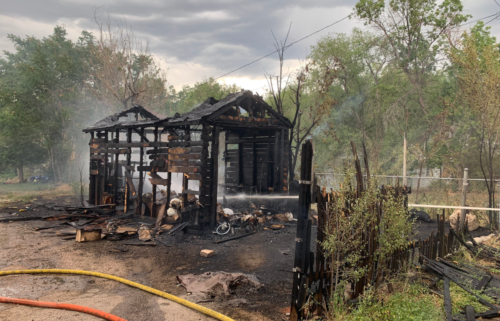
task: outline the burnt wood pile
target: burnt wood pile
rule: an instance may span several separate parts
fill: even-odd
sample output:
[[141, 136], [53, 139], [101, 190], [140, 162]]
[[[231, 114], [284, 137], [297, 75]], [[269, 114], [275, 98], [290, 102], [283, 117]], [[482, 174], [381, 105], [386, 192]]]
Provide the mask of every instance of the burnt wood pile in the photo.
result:
[[[436, 276], [429, 286], [432, 292], [444, 296], [444, 306], [447, 321], [456, 320], [465, 320], [469, 321], [478, 318], [483, 318], [483, 319], [500, 317], [500, 306], [491, 302], [490, 298], [494, 299], [496, 303], [500, 298], [500, 278], [491, 274], [487, 268], [476, 264], [461, 262], [454, 262], [440, 258], [434, 260], [424, 257], [424, 268]], [[453, 315], [452, 310], [452, 303], [450, 291], [450, 283], [454, 283], [472, 296], [476, 298], [478, 302], [485, 306], [488, 310], [484, 312], [475, 312], [473, 306], [468, 306], [462, 311], [460, 315]], [[435, 286], [439, 280], [443, 280], [443, 288], [442, 292]]]
[[[289, 139], [290, 121], [277, 113], [259, 96], [248, 90], [230, 94], [219, 101], [210, 98], [189, 112], [160, 119], [140, 106], [110, 116], [83, 130], [91, 135], [90, 146], [90, 170], [89, 203], [95, 205], [114, 203], [117, 210], [155, 217], [161, 221], [166, 218], [176, 177], [183, 176], [177, 183], [183, 185], [180, 193], [181, 205], [178, 222], [189, 222], [190, 230], [200, 230], [207, 225], [215, 227], [218, 190], [219, 185], [227, 193], [286, 193], [288, 189]], [[224, 161], [226, 179], [222, 182], [218, 181], [219, 159]], [[151, 195], [144, 195], [146, 179], [152, 184]], [[164, 189], [164, 197], [160, 200], [157, 194], [158, 189]], [[220, 142], [222, 133], [225, 140]]]

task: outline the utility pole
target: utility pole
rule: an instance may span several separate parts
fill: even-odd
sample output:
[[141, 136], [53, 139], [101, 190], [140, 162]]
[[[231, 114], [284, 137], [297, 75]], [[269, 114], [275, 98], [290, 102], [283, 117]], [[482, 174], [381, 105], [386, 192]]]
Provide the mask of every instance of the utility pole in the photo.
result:
[[407, 186], [406, 166], [407, 150], [407, 136], [405, 131], [404, 134], [404, 142], [403, 159], [403, 186]]
[[[464, 207], [466, 203], [466, 197], [468, 182], [468, 168], [465, 168], [464, 171], [463, 180], [462, 199], [461, 206]], [[461, 211], [460, 221], [459, 228], [461, 231], [465, 232], [466, 211], [466, 209], [462, 208]]]

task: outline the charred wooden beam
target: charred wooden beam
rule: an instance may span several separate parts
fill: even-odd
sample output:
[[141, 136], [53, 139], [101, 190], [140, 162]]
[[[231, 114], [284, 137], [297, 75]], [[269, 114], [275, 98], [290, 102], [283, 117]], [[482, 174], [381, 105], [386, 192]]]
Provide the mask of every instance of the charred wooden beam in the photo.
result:
[[[119, 162], [118, 164], [119, 158], [119, 153], [115, 154], [114, 174], [114, 179], [113, 202], [116, 204], [118, 204], [118, 170]], [[115, 140], [118, 141], [119, 141], [119, 130], [116, 130], [115, 136]]]
[[168, 154], [167, 159], [170, 160], [174, 161], [177, 160], [199, 160], [203, 157], [202, 156], [201, 154]]
[[171, 154], [192, 154], [201, 153], [203, 149], [202, 147], [176, 147], [172, 148], [169, 148], [168, 153]]
[[[129, 154], [132, 152], [128, 149], [114, 149], [116, 150], [110, 149], [91, 149], [90, 152], [92, 154], [100, 153], [113, 154]], [[105, 158], [107, 158], [107, 155], [105, 155]]]
[[141, 127], [139, 131], [137, 128], [133, 128], [133, 129], [141, 138], [141, 142], [149, 142], [149, 140], [146, 136], [145, 133], [145, 129], [143, 126], [142, 129]]
[[[218, 184], [218, 165], [219, 143], [220, 129], [218, 126], [214, 126], [213, 130], [212, 139], [212, 152], [211, 150], [213, 180], [212, 189], [211, 201], [210, 216], [210, 226], [212, 229], [215, 228], [216, 217], [217, 213], [217, 206]], [[200, 189], [202, 188], [201, 185], [202, 182], [200, 182]]]

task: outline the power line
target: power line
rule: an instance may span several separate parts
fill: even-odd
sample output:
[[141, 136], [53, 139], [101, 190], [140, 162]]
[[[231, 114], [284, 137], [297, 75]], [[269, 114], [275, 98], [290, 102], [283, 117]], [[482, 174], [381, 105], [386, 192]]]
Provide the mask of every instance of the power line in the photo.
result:
[[[461, 24], [460, 27], [480, 21], [484, 19], [485, 19], [492, 17], [496, 17], [493, 20], [497, 18], [499, 16], [500, 12], [500, 11], [494, 14], [484, 17], [468, 22]], [[492, 21], [490, 19], [490, 21], [488, 23]]]
[[[261, 57], [241, 66], [222, 75], [214, 79], [217, 80], [230, 74], [242, 69], [259, 61], [272, 55], [280, 50], [282, 48], [279, 48], [274, 51]], [[341, 19], [336, 21], [335, 22], [315, 31], [312, 33], [303, 37], [296, 41], [295, 41], [284, 47], [286, 49], [297, 43], [310, 37], [313, 35], [318, 33], [328, 28], [341, 22], [349, 17], [349, 15]], [[494, 14], [474, 20], [460, 25], [460, 27], [485, 19], [493, 17], [495, 18], [489, 21], [485, 25], [496, 19], [500, 16], [500, 11]], [[381, 36], [378, 38], [382, 38], [385, 36]]]
[[[291, 43], [283, 48], [284, 49], [286, 49], [297, 43], [310, 37], [313, 35], [318, 33], [334, 25], [339, 23], [348, 18], [349, 18], [349, 15], [337, 21], [318, 30], [317, 30], [310, 34], [301, 38], [298, 40]], [[255, 60], [248, 63], [231, 71], [216, 78], [214, 79], [216, 80], [235, 72], [246, 67], [255, 63], [263, 59], [268, 57], [282, 49], [282, 48], [279, 48], [272, 52]]]

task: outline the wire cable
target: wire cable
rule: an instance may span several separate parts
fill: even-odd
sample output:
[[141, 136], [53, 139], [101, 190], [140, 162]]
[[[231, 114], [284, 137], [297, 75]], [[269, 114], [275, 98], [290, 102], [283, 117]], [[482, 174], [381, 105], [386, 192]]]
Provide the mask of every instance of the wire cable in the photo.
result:
[[[217, 80], [244, 68], [266, 58], [279, 51], [282, 48], [279, 48], [274, 51], [261, 57], [241, 66], [222, 75], [213, 80]], [[312, 33], [299, 39], [299, 40], [295, 41], [284, 47], [286, 49], [295, 44], [312, 36], [313, 35], [318, 33], [332, 26], [337, 24], [350, 17], [350, 14], [341, 19], [336, 21], [333, 23], [315, 31]], [[485, 19], [492, 17], [496, 17], [485, 24], [485, 25], [496, 19], [500, 16], [500, 11], [494, 14], [487, 16], [459, 25], [461, 27]], [[380, 36], [381, 39], [385, 36]]]
[[268, 57], [282, 49], [286, 49], [297, 43], [310, 37], [313, 35], [326, 29], [341, 22], [346, 19], [349, 18], [349, 15], [341, 19], [336, 21], [335, 22], [320, 29], [315, 31], [312, 33], [303, 37], [298, 40], [291, 43], [282, 48], [279, 48], [272, 52], [255, 60], [248, 63], [231, 71], [224, 74], [214, 79], [216, 80], [226, 76], [237, 71], [255, 63], [263, 59]]

